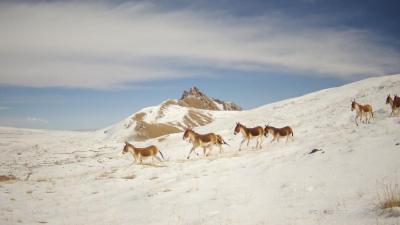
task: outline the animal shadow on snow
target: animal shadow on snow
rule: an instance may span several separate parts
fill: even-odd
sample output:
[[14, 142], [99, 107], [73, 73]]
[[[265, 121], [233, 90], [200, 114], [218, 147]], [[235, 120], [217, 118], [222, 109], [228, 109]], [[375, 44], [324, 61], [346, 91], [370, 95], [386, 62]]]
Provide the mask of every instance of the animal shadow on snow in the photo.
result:
[[167, 165], [161, 164], [157, 164], [153, 163], [153, 164], [150, 162], [142, 162], [142, 164], [133, 163], [135, 164], [133, 165], [139, 166], [150, 167], [154, 167], [158, 168], [167, 167]]

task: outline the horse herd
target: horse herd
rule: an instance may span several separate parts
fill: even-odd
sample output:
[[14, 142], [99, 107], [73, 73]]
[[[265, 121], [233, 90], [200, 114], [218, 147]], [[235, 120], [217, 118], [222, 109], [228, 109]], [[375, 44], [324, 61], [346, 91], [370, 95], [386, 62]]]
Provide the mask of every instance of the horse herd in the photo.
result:
[[[279, 138], [286, 137], [286, 144], [289, 138], [293, 139], [293, 131], [291, 127], [287, 126], [280, 128], [273, 127], [268, 124], [264, 128], [260, 126], [249, 128], [237, 121], [234, 131], [234, 135], [241, 133], [243, 138], [239, 147], [240, 152], [243, 144], [243, 143], [247, 141], [247, 147], [251, 139], [256, 139], [257, 143], [256, 144], [255, 149], [261, 149], [264, 139], [268, 134], [272, 135], [271, 143], [275, 141], [279, 142]], [[198, 153], [194, 150], [197, 148], [203, 148], [203, 153], [206, 158], [208, 155], [207, 148], [210, 152], [214, 146], [220, 147], [219, 148], [220, 153], [223, 153], [222, 145], [229, 145], [222, 137], [221, 135], [213, 133], [201, 134], [197, 133], [190, 128], [186, 128], [183, 136], [183, 140], [186, 140], [193, 145], [187, 156], [187, 160], [194, 151], [198, 156]], [[157, 156], [158, 152], [164, 160], [163, 155], [155, 145], [151, 145], [143, 148], [138, 148], [126, 141], [122, 153], [124, 154], [129, 152], [133, 155], [135, 163], [139, 162], [142, 163], [142, 158], [147, 157], [151, 157], [152, 165], [154, 158], [161, 162], [161, 159]], [[365, 117], [364, 123], [368, 123], [373, 116], [373, 110], [371, 105], [367, 104], [364, 105], [357, 103], [354, 98], [351, 102], [351, 111], [355, 110], [356, 112], [355, 122], [358, 127], [357, 118], [362, 122], [362, 118]], [[386, 104], [390, 104], [391, 110], [392, 110], [390, 114], [392, 116], [400, 110], [400, 98], [395, 94], [393, 100], [389, 94], [386, 100]]]

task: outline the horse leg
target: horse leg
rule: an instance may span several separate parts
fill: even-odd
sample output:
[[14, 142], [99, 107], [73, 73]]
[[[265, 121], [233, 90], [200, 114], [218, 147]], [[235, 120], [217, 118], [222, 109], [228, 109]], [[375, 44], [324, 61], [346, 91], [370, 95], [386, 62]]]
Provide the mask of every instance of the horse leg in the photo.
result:
[[139, 153], [139, 159], [141, 166], [142, 164], [142, 157]]
[[288, 140], [290, 135], [287, 135], [286, 141], [285, 144], [287, 144]]
[[392, 107], [392, 112], [391, 110], [390, 116], [392, 116], [397, 115], [398, 111], [399, 108], [396, 108]]
[[361, 119], [363, 116], [364, 118], [364, 122], [363, 123], [367, 124], [368, 122], [368, 120], [367, 115], [368, 117], [367, 113], [362, 113]]
[[197, 146], [193, 146], [190, 151], [187, 157], [188, 160], [191, 154], [194, 150], [196, 147], [197, 149]]
[[260, 149], [262, 149], [262, 145], [264, 140], [264, 137], [262, 136], [260, 136]]
[[133, 159], [134, 159], [134, 163], [137, 163], [137, 159], [136, 155], [132, 153]]
[[357, 118], [359, 117], [358, 113], [355, 118], [355, 122], [358, 127]]
[[208, 155], [212, 150], [213, 152], [214, 145], [212, 144], [207, 147], [205, 148], [208, 148], [209, 152], [208, 150]]
[[255, 149], [258, 149], [259, 143], [259, 138], [257, 136]]
[[395, 107], [393, 111], [393, 116], [398, 115], [400, 111], [400, 107]]
[[244, 138], [241, 142], [239, 149], [240, 152], [241, 150], [242, 145], [245, 141], [245, 140]]
[[207, 157], [206, 152], [206, 147], [203, 147], [203, 153], [205, 157]]

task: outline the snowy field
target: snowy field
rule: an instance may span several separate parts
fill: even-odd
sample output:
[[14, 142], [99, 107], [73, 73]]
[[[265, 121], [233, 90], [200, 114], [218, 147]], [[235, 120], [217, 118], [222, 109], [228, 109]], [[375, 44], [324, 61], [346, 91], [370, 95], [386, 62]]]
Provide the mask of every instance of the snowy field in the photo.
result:
[[[231, 146], [224, 146], [225, 153], [219, 154], [216, 147], [208, 158], [193, 154], [191, 159], [185, 160], [192, 145], [182, 140], [182, 132], [143, 142], [131, 142], [140, 147], [152, 144], [157, 145], [167, 160], [154, 166], [145, 161], [145, 165], [134, 165], [131, 154], [122, 155], [123, 138], [111, 138], [101, 130], [94, 132], [77, 132], [0, 128], [0, 175], [13, 175], [18, 179], [0, 183], [0, 224], [165, 224], [178, 225], [233, 224], [310, 225], [329, 224], [400, 225], [400, 214], [377, 209], [378, 194], [389, 184], [400, 184], [400, 117], [389, 117], [390, 107], [384, 103], [388, 94], [400, 93], [400, 75], [368, 79], [336, 88], [328, 89], [241, 112], [210, 111], [214, 119], [212, 123], [194, 130], [200, 133], [214, 132], [222, 135]], [[248, 126], [264, 125], [268, 122], [273, 126], [280, 127], [288, 125], [294, 129], [294, 141], [270, 143], [271, 137], [265, 139], [262, 150], [251, 149], [255, 144], [255, 139], [239, 153], [238, 149], [242, 136], [232, 134], [237, 121]], [[349, 111], [352, 98], [363, 104], [368, 103], [373, 106], [375, 117], [370, 124], [360, 123], [358, 127], [354, 123], [355, 112]], [[322, 150], [312, 154], [308, 154], [314, 149]], [[115, 127], [109, 132], [121, 132]]]

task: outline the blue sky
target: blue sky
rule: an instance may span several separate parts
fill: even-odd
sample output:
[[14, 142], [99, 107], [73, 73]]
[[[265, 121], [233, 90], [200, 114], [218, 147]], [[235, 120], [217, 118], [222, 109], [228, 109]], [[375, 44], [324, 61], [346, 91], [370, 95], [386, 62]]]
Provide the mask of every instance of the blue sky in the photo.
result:
[[247, 109], [291, 97], [369, 77], [400, 73], [400, 32], [398, 28], [400, 2], [392, 1], [353, 1], [307, 0], [272, 1], [237, 1], [218, 0], [212, 1], [0, 1], [0, 108], [0, 126], [79, 130], [102, 128], [118, 121], [144, 107], [158, 104], [168, 98], [179, 98], [182, 91], [196, 85], [208, 95], [237, 103]]

